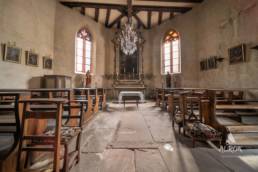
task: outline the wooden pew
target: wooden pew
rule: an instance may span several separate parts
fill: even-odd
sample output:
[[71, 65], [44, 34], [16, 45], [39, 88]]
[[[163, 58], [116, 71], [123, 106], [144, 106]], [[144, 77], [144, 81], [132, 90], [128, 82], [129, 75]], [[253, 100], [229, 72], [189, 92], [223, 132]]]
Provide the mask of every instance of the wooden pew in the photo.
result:
[[107, 106], [107, 96], [106, 91], [108, 91], [104, 88], [97, 88], [97, 94], [99, 98], [99, 108], [104, 111], [106, 110]]
[[73, 89], [74, 99], [77, 100], [86, 100], [88, 101], [87, 106], [86, 108], [85, 106], [84, 117], [84, 121], [88, 121], [91, 120], [94, 114], [94, 110], [92, 96], [90, 96], [89, 89], [90, 88], [75, 88]]
[[193, 117], [196, 119], [199, 118], [195, 115], [199, 115], [199, 100], [201, 97], [202, 93], [198, 92], [200, 91], [192, 90], [174, 90], [176, 91], [171, 91], [170, 94], [168, 104], [169, 104], [168, 107], [172, 112], [172, 125], [174, 128], [174, 123], [177, 123], [179, 128], [179, 134], [180, 132], [180, 128], [183, 127], [184, 127], [184, 122], [188, 120], [192, 120], [192, 116]]
[[179, 128], [179, 132], [180, 134], [180, 129], [182, 126], [182, 124], [179, 124], [176, 120], [176, 116], [175, 118], [176, 113], [179, 113], [180, 109], [180, 91], [170, 91], [170, 95], [168, 97], [168, 113], [170, 114], [172, 122], [172, 126], [173, 128], [175, 127], [175, 123], [177, 123]]
[[20, 137], [20, 121], [18, 108], [19, 104], [18, 103], [20, 94], [16, 93], [0, 92], [0, 134], [1, 138], [0, 140], [1, 144], [0, 159], [0, 171], [4, 171], [2, 166], [4, 161], [13, 153], [15, 149], [18, 144]]
[[[62, 131], [64, 130], [73, 131], [71, 130], [76, 130], [76, 132], [73, 137], [67, 139], [63, 138], [67, 136], [62, 136], [62, 142], [61, 142], [65, 149], [64, 150], [64, 161], [63, 170], [64, 172], [68, 171], [71, 167], [70, 165], [75, 163], [73, 162], [79, 162], [80, 158], [80, 149], [81, 135], [82, 127], [84, 123], [85, 114], [84, 109], [87, 109], [88, 104], [88, 100], [84, 100], [82, 99], [76, 100], [74, 99], [73, 90], [69, 89], [33, 89], [35, 90], [30, 90], [32, 95], [34, 94], [39, 95], [36, 97], [42, 96], [46, 97], [50, 99], [55, 98], [62, 98], [66, 100], [66, 103], [64, 103], [63, 108], [63, 112], [67, 112], [62, 115], [62, 119], [66, 121], [62, 123]], [[38, 129], [36, 133], [43, 133], [46, 127], [46, 122], [45, 124], [42, 121], [38, 122], [38, 126], [41, 126], [40, 130]], [[76, 140], [76, 144], [73, 150], [72, 151], [68, 150], [70, 143], [73, 138], [77, 139]]]
[[[80, 102], [76, 101], [71, 101], [72, 97], [73, 97], [72, 92], [70, 89], [30, 89], [26, 90], [20, 90], [18, 91], [23, 91], [29, 93], [32, 97], [43, 98], [48, 98], [50, 99], [59, 97], [66, 99], [67, 101], [64, 105], [64, 111], [68, 113], [65, 113], [67, 114], [62, 116], [63, 120], [64, 120], [68, 121], [62, 124], [65, 124], [65, 127], [69, 126], [70, 127], [77, 126], [79, 127], [83, 124], [78, 122], [81, 121], [81, 117], [84, 115], [78, 115], [78, 113], [82, 114], [82, 112], [80, 112], [81, 106], [81, 100]], [[29, 122], [30, 124], [26, 132], [26, 134], [39, 134], [44, 133], [47, 126], [47, 122], [43, 120], [34, 119], [30, 119]], [[77, 137], [76, 147], [74, 159], [75, 157], [78, 162], [80, 157], [79, 158], [80, 139], [81, 135]], [[64, 171], [68, 171], [70, 167], [67, 167], [68, 163], [64, 162], [64, 166], [66, 166], [63, 170]], [[37, 155], [35, 152], [34, 157], [43, 157], [42, 154], [37, 153]], [[63, 144], [66, 148], [68, 144], [67, 142], [62, 142], [62, 146]], [[64, 160], [68, 160], [67, 156]], [[68, 153], [68, 152], [65, 153], [66, 157]], [[47, 110], [42, 108], [41, 108], [41, 110]], [[12, 91], [14, 90], [10, 90], [8, 91]], [[67, 150], [65, 147], [65, 151]], [[3, 90], [6, 91], [8, 90]], [[86, 103], [88, 102], [83, 102]]]
[[160, 107], [161, 102], [162, 98], [162, 89], [158, 88], [155, 89], [156, 105], [158, 107]]
[[173, 91], [180, 90], [184, 90], [181, 88], [156, 88], [156, 106], [161, 107], [162, 110], [167, 110], [167, 106], [169, 105], [168, 99], [170, 95], [170, 92]]
[[196, 140], [201, 141], [207, 141], [210, 143], [214, 142], [218, 142], [220, 146], [221, 142], [221, 134], [214, 129], [204, 123], [204, 121], [207, 121], [207, 115], [203, 114], [208, 110], [203, 106], [202, 105], [202, 101], [207, 100], [207, 94], [206, 90], [201, 90], [197, 90], [185, 91], [180, 93], [180, 105], [182, 110], [183, 118], [183, 123], [182, 125], [184, 130], [183, 131], [184, 135], [187, 135], [186, 134], [192, 138], [192, 143], [194, 148]]
[[[30, 169], [27, 159], [28, 159], [28, 152], [33, 152], [37, 151], [44, 152], [54, 152], [53, 164], [53, 168], [52, 168], [54, 172], [58, 172], [60, 169], [60, 163], [61, 155], [60, 157], [61, 143], [61, 129], [62, 121], [63, 107], [62, 107], [66, 100], [64, 99], [29, 99], [27, 100], [22, 100], [19, 102], [23, 103], [23, 108], [21, 128], [21, 142], [19, 145], [17, 163], [17, 171], [23, 171], [25, 167], [26, 169]], [[55, 121], [55, 129], [53, 135], [42, 135], [42, 133], [34, 134], [27, 133], [26, 130], [28, 126], [28, 119], [39, 119], [43, 120], [54, 119]], [[55, 110], [53, 110], [52, 106], [50, 108], [46, 107], [44, 111], [40, 109], [32, 109], [33, 104], [44, 106], [53, 105], [55, 106]], [[23, 152], [27, 152], [25, 162], [21, 162], [21, 157]]]
[[[18, 113], [19, 119], [14, 120], [16, 121], [20, 121], [21, 123], [21, 115], [23, 110], [22, 105], [23, 104], [19, 103], [19, 100], [23, 99], [27, 99], [29, 98], [29, 94], [28, 94], [22, 89], [0, 89], [1, 94], [4, 95], [10, 94], [13, 96], [10, 96], [13, 97], [14, 95], [17, 99], [18, 96], [18, 108], [15, 106], [12, 107], [15, 108], [11, 110], [13, 111], [14, 109], [15, 113], [19, 112]], [[13, 146], [12, 151], [11, 150], [9, 156], [4, 159], [0, 164], [0, 172], [11, 171], [9, 172], [14, 171], [12, 172], [16, 171], [16, 166], [14, 162], [16, 162], [17, 156], [17, 146], [14, 148]], [[15, 140], [19, 141], [19, 137], [17, 136]], [[9, 99], [11, 97], [8, 95]], [[17, 102], [17, 100], [13, 101], [16, 102]], [[4, 108], [1, 109], [4, 110]], [[2, 100], [4, 100], [3, 98]]]
[[[225, 119], [229, 119], [231, 118], [224, 118], [224, 120], [220, 120], [221, 117], [217, 115], [217, 111], [223, 111], [227, 113], [231, 113], [232, 113], [232, 116], [229, 114], [228, 117], [239, 115], [233, 112], [237, 111], [235, 110], [258, 110], [258, 105], [257, 103], [251, 104], [242, 104], [243, 103], [243, 102], [248, 103], [248, 100], [238, 100], [240, 99], [234, 100], [230, 100], [232, 104], [227, 103], [223, 104], [219, 101], [219, 104], [216, 103], [216, 94], [214, 90], [210, 90], [209, 93], [210, 119], [208, 123], [223, 133], [223, 144], [226, 145], [226, 144], [233, 145], [252, 147], [257, 147], [258, 145], [258, 134], [257, 125], [245, 125], [239, 121], [225, 121]], [[254, 100], [250, 100], [250, 102], [255, 102]], [[240, 102], [241, 104], [235, 104]], [[229, 138], [233, 138], [234, 139], [229, 139]]]
[[93, 112], [96, 113], [99, 111], [99, 99], [98, 92], [96, 88], [91, 88], [89, 89], [88, 90], [88, 95], [92, 98], [93, 102], [92, 100], [93, 104]]

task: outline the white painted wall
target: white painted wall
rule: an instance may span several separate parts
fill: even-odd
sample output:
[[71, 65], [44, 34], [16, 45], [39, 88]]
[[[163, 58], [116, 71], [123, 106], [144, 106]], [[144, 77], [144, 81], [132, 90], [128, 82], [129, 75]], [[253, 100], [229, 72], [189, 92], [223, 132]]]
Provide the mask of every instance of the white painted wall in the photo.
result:
[[[0, 88], [28, 88], [39, 87], [40, 83], [38, 79], [34, 78], [46, 74], [51, 74], [54, 72], [51, 70], [43, 70], [42, 63], [43, 63], [42, 56], [50, 55], [52, 58], [54, 55], [54, 33], [55, 21], [56, 1], [50, 0], [0, 0], [0, 43], [3, 44], [9, 42], [14, 43], [23, 50], [21, 58], [21, 64], [17, 64], [3, 61], [3, 52], [1, 47], [0, 54]], [[31, 67], [25, 65], [25, 51], [31, 49], [40, 55], [39, 62], [39, 67]]]

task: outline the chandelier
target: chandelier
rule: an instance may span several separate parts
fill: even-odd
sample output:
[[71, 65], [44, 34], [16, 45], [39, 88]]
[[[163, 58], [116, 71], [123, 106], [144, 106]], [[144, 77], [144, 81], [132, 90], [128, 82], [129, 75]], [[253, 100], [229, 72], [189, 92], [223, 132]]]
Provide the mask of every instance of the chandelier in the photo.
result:
[[121, 49], [125, 55], [131, 55], [136, 52], [137, 48], [137, 44], [139, 40], [137, 31], [136, 30], [132, 22], [131, 23], [131, 19], [129, 19], [128, 22], [123, 25], [122, 28], [119, 33], [119, 37]]

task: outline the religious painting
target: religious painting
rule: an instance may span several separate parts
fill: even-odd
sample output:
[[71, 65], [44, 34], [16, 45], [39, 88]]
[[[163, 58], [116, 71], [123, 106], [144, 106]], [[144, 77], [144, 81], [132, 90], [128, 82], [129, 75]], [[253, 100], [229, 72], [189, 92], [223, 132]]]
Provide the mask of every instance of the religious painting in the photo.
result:
[[210, 69], [208, 67], [208, 63], [206, 58], [204, 61], [203, 59], [200, 63], [200, 66], [202, 71]]
[[229, 49], [229, 60], [230, 64], [240, 63], [241, 62], [245, 62], [246, 60], [245, 56], [246, 46], [245, 44], [241, 44], [241, 45], [236, 46]]
[[6, 61], [16, 63], [21, 63], [21, 57], [22, 49], [18, 47], [9, 45], [4, 45], [4, 53], [3, 53], [4, 55], [3, 60]]
[[139, 53], [137, 49], [132, 55], [128, 55], [124, 54], [122, 50], [120, 49], [120, 67], [119, 71], [121, 75], [122, 74], [131, 78], [126, 78], [128, 79], [132, 78], [131, 79], [135, 78], [138, 74], [138, 59]]
[[200, 67], [201, 71], [207, 70], [206, 69], [206, 64], [204, 60], [203, 59], [200, 63]]
[[201, 61], [200, 64], [200, 70], [203, 71], [212, 69], [216, 69], [217, 67], [217, 57], [215, 56], [211, 57], [210, 57]]
[[26, 54], [26, 65], [37, 67], [38, 65], [38, 54], [31, 51], [27, 51]]
[[52, 65], [53, 61], [52, 58], [48, 57], [43, 57], [43, 68], [46, 69], [50, 69], [51, 71], [52, 67], [53, 63]]
[[216, 69], [217, 67], [217, 62], [216, 57], [210, 57], [208, 60], [208, 69]]

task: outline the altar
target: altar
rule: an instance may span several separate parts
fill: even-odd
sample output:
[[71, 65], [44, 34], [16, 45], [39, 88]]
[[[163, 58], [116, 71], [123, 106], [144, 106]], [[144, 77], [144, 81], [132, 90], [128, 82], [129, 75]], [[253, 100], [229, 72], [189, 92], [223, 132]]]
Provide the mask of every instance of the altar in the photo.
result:
[[146, 102], [145, 101], [145, 100], [143, 92], [139, 91], [121, 91], [119, 94], [118, 98], [118, 102], [121, 103], [123, 102], [125, 96], [126, 97], [137, 97], [139, 98], [139, 102], [142, 103]]
[[[114, 60], [113, 84], [113, 94], [115, 98], [120, 97], [121, 99], [121, 95], [133, 94], [141, 96], [141, 101], [144, 101], [146, 87], [144, 83], [144, 71], [143, 46], [145, 41], [141, 34], [138, 30], [133, 30], [133, 33], [137, 40], [136, 42], [131, 42], [129, 41], [134, 39], [132, 39], [123, 41], [123, 37], [120, 36], [124, 34], [120, 29], [115, 35], [113, 40], [115, 53]], [[131, 44], [123, 44], [129, 42]]]

